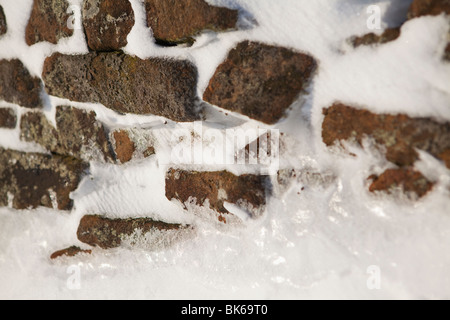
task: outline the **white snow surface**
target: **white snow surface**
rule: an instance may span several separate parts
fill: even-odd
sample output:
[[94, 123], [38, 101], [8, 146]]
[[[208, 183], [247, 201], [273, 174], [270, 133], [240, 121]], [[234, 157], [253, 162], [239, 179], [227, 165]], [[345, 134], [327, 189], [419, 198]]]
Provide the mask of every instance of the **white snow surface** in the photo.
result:
[[[192, 207], [188, 212], [179, 204], [165, 199], [165, 178], [171, 145], [166, 143], [173, 130], [188, 127], [156, 116], [119, 115], [99, 104], [84, 104], [46, 96], [45, 114], [53, 121], [56, 105], [71, 105], [95, 111], [108, 128], [138, 128], [150, 130], [156, 141], [156, 156], [119, 166], [91, 163], [90, 173], [72, 195], [75, 202], [73, 212], [62, 212], [43, 208], [19, 211], [8, 208], [0, 208], [0, 299], [391, 299], [450, 299], [450, 190], [450, 174], [443, 164], [423, 152], [417, 167], [437, 184], [432, 193], [418, 201], [398, 200], [368, 193], [367, 177], [393, 166], [375, 152], [358, 149], [352, 150], [356, 157], [328, 150], [321, 140], [322, 109], [337, 101], [378, 112], [401, 113], [450, 121], [450, 64], [441, 60], [450, 18], [443, 16], [418, 18], [405, 23], [399, 40], [377, 47], [352, 48], [344, 41], [352, 36], [371, 32], [366, 25], [368, 5], [379, 5], [382, 13], [382, 28], [395, 26], [403, 21], [411, 0], [207, 0], [211, 4], [240, 9], [240, 30], [221, 33], [206, 32], [198, 36], [194, 45], [166, 48], [155, 46], [151, 31], [146, 25], [143, 0], [131, 0], [137, 21], [129, 36], [124, 52], [144, 58], [159, 56], [192, 60], [199, 69], [198, 93], [201, 97], [217, 67], [225, 58], [229, 50], [242, 40], [252, 40], [288, 47], [313, 55], [320, 65], [305, 98], [294, 103], [287, 118], [270, 127], [209, 105], [203, 127], [219, 131], [225, 128], [276, 128], [285, 134], [285, 146], [280, 163], [281, 168], [306, 168], [336, 177], [328, 183], [307, 183], [300, 179], [282, 189], [272, 176], [274, 189], [264, 214], [258, 219], [245, 219], [241, 225], [221, 226], [208, 220], [204, 209]], [[149, 217], [168, 222], [193, 224], [194, 231], [186, 234], [170, 246], [157, 246], [159, 239], [147, 239], [137, 248], [124, 247], [111, 250], [93, 249], [93, 254], [51, 261], [49, 257], [52, 252], [74, 245], [89, 249], [75, 237], [79, 221], [84, 214], [102, 214], [112, 218]], [[0, 59], [20, 58], [33, 75], [41, 77], [44, 58], [57, 51], [69, 54], [87, 53], [87, 47], [82, 30], [54, 45], [43, 42], [28, 48], [24, 35], [33, 0], [0, 0], [7, 18], [8, 33], [0, 39]], [[39, 146], [20, 142], [18, 129], [11, 130], [0, 129], [0, 146], [25, 151], [44, 151]], [[374, 266], [380, 273], [380, 288], [374, 289], [369, 284]], [[221, 166], [235, 173], [251, 172], [253, 168], [241, 165]], [[80, 287], [69, 286], [74, 266], [79, 270]], [[19, 115], [27, 110], [21, 107], [0, 101], [0, 107], [13, 107]], [[211, 166], [200, 166], [196, 169], [213, 170]], [[78, 6], [82, 0], [68, 0]]]

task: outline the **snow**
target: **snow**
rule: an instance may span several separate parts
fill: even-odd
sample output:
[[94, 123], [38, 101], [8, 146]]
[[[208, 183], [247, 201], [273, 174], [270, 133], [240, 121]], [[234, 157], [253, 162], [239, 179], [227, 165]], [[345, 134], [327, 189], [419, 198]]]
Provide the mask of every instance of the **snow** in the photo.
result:
[[[160, 48], [156, 45], [146, 24], [142, 0], [130, 0], [137, 20], [124, 51], [142, 58], [158, 56], [192, 60], [199, 69], [198, 95], [202, 95], [217, 67], [236, 43], [243, 40], [254, 40], [288, 47], [311, 54], [319, 61], [319, 70], [304, 99], [293, 104], [288, 118], [273, 126], [267, 126], [209, 105], [203, 128], [216, 130], [221, 134], [225, 128], [244, 129], [276, 129], [284, 133], [285, 152], [280, 162], [280, 168], [308, 168], [332, 178], [325, 183], [312, 183], [307, 179], [298, 179], [283, 188], [276, 188], [262, 217], [232, 227], [211, 223], [199, 207], [186, 212], [179, 203], [168, 201], [164, 194], [164, 175], [170, 165], [167, 160], [173, 147], [172, 130], [191, 128], [193, 124], [177, 124], [155, 116], [119, 115], [99, 104], [84, 104], [46, 96], [45, 114], [53, 121], [56, 105], [71, 105], [95, 111], [108, 128], [133, 128], [152, 131], [157, 155], [121, 166], [104, 165], [92, 163], [90, 173], [72, 195], [76, 207], [69, 213], [46, 209], [16, 211], [8, 208], [0, 208], [0, 298], [113, 299], [284, 299], [344, 298], [383, 299], [450, 298], [450, 260], [449, 171], [439, 162], [423, 152], [418, 167], [426, 176], [438, 182], [433, 192], [420, 201], [398, 200], [368, 194], [366, 178], [373, 173], [380, 173], [392, 166], [370, 149], [351, 149], [356, 158], [326, 149], [320, 138], [322, 109], [337, 100], [377, 112], [400, 113], [450, 120], [450, 64], [440, 61], [450, 18], [442, 16], [420, 18], [405, 23], [399, 40], [377, 47], [350, 48], [344, 41], [350, 37], [371, 32], [366, 25], [368, 5], [379, 5], [382, 15], [381, 28], [397, 26], [404, 20], [410, 0], [381, 1], [377, 0], [208, 0], [208, 3], [241, 9], [240, 30], [222, 33], [204, 32], [191, 47]], [[111, 218], [140, 217], [144, 216], [173, 223], [190, 223], [195, 230], [185, 234], [168, 248], [149, 249], [145, 244], [156, 239], [144, 239], [137, 249], [126, 247], [110, 250], [93, 249], [93, 254], [51, 261], [48, 256], [55, 251], [73, 245], [88, 249], [75, 238], [78, 224], [84, 214], [104, 214]], [[0, 39], [0, 59], [20, 58], [33, 75], [40, 76], [45, 57], [57, 52], [78, 54], [88, 52], [82, 30], [76, 30], [73, 37], [61, 40], [57, 45], [42, 43], [29, 47], [25, 44], [24, 32], [31, 9], [32, 0], [0, 0], [7, 18], [9, 32]], [[42, 151], [38, 146], [19, 141], [19, 131], [1, 129], [0, 146], [27, 151]], [[236, 164], [213, 167], [197, 165], [200, 170], [227, 169], [237, 174], [252, 171], [251, 167]], [[380, 270], [380, 288], [371, 290], [368, 285], [373, 270]], [[79, 271], [79, 288], [68, 284], [75, 274], [72, 270]], [[13, 107], [21, 115], [25, 108], [0, 101], [0, 107]], [[245, 215], [230, 204], [226, 204], [231, 211]], [[81, 0], [70, 0], [71, 5], [79, 5]]]

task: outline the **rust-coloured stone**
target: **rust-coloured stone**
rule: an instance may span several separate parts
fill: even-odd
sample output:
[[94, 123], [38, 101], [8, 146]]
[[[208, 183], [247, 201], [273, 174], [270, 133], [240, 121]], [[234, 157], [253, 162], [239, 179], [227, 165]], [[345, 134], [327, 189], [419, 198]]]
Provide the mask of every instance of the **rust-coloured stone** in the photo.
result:
[[30, 46], [39, 42], [46, 41], [56, 45], [60, 39], [65, 37], [69, 37], [73, 35], [73, 29], [69, 28], [68, 24], [73, 18], [69, 12], [68, 14], [69, 3], [65, 0], [34, 0], [33, 8], [31, 14], [26, 30], [26, 34], [25, 36], [27, 44]]
[[14, 129], [16, 126], [17, 121], [17, 117], [15, 112], [13, 109], [9, 108], [0, 108], [0, 128]]
[[414, 0], [411, 5], [408, 14], [408, 18], [411, 19], [422, 16], [429, 15], [438, 15], [442, 13], [450, 14], [450, 1], [446, 0]]
[[46, 119], [45, 115], [40, 112], [30, 112], [23, 115], [21, 121], [21, 139], [30, 142], [35, 142], [41, 145], [50, 151], [57, 154], [70, 156], [89, 161], [114, 162], [115, 156], [110, 145], [106, 131], [104, 127], [96, 118], [95, 112], [88, 112], [84, 110], [67, 106], [58, 106], [56, 109], [56, 128]]
[[89, 48], [95, 51], [111, 51], [118, 50], [127, 45], [127, 36], [133, 27], [135, 22], [134, 17], [134, 13], [131, 5], [128, 0], [84, 0], [83, 9], [83, 24], [86, 35]]
[[6, 17], [4, 13], [3, 9], [0, 5], [0, 36], [3, 35], [7, 33], [7, 24]]
[[192, 121], [199, 118], [197, 103], [197, 69], [191, 62], [184, 60], [174, 60], [159, 58], [153, 58], [145, 60], [119, 52], [93, 52], [86, 55], [73, 56], [56, 53], [44, 60], [43, 77], [47, 92], [51, 95], [68, 99], [74, 101], [100, 103], [111, 109], [122, 113], [145, 114], [152, 114], [183, 122]]
[[399, 189], [404, 192], [407, 196], [420, 198], [424, 196], [433, 189], [434, 184], [426, 179], [420, 172], [416, 171], [412, 168], [408, 167], [408, 168], [391, 169], [387, 170], [379, 176], [372, 176], [373, 182], [369, 188], [370, 192], [385, 192], [390, 194]]
[[211, 6], [203, 0], [145, 0], [145, 4], [147, 15], [147, 20], [148, 26], [152, 29], [155, 39], [160, 43], [174, 44], [193, 41], [192, 37], [205, 30], [220, 31], [235, 29], [238, 19], [238, 11], [220, 7]]
[[187, 227], [180, 224], [170, 224], [146, 218], [115, 219], [111, 219], [97, 215], [86, 215], [81, 220], [78, 228], [77, 235], [79, 240], [84, 243], [106, 249], [115, 248], [120, 246], [125, 237], [133, 235], [138, 229], [143, 234], [156, 231], [161, 231], [180, 230]]
[[[432, 119], [426, 118], [412, 118], [403, 114], [396, 115], [382, 114], [375, 114], [365, 110], [358, 109], [338, 103], [323, 111], [325, 116], [322, 127], [322, 137], [324, 142], [327, 146], [331, 146], [342, 140], [353, 141], [361, 145], [364, 138], [367, 137], [373, 138], [378, 145], [386, 148], [386, 159], [400, 166], [411, 166], [419, 158], [416, 148], [427, 152], [439, 159], [446, 160], [441, 156], [448, 153], [450, 149], [450, 122], [438, 122]], [[446, 165], [450, 168], [448, 161]]]
[[254, 42], [244, 41], [231, 50], [226, 60], [217, 69], [204, 94], [204, 100], [225, 109], [237, 112], [259, 121], [269, 124], [273, 124], [280, 120], [286, 111], [303, 91], [311, 79], [317, 64], [313, 57], [284, 48]]
[[70, 257], [73, 257], [79, 254], [91, 254], [92, 252], [92, 250], [83, 250], [80, 248], [75, 246], [71, 246], [71, 247], [61, 250], [54, 252], [49, 258], [53, 260], [64, 256]]
[[42, 107], [42, 103], [40, 95], [42, 88], [40, 79], [36, 77], [32, 77], [29, 72], [20, 60], [16, 59], [11, 60], [0, 60], [0, 100], [4, 100], [11, 103], [17, 104], [23, 107], [30, 108], [38, 108]]
[[166, 197], [170, 200], [174, 199], [178, 200], [184, 205], [191, 200], [196, 199], [195, 205], [204, 206], [207, 200], [210, 208], [221, 214], [219, 218], [226, 223], [225, 215], [230, 213], [224, 206], [224, 202], [232, 203], [244, 208], [255, 218], [260, 215], [266, 204], [267, 177], [249, 174], [238, 176], [226, 171], [214, 172], [198, 172], [170, 169], [166, 176]]
[[359, 37], [354, 37], [350, 39], [350, 41], [355, 48], [364, 45], [369, 45], [384, 44], [395, 40], [399, 38], [401, 31], [400, 27], [396, 28], [389, 28], [384, 31], [381, 35], [378, 35], [374, 33], [370, 33]]
[[117, 158], [121, 163], [125, 163], [130, 161], [131, 160], [136, 149], [136, 147], [134, 143], [130, 138], [127, 132], [123, 130], [119, 130], [121, 131], [115, 131], [113, 134], [115, 142], [115, 151]]
[[88, 168], [88, 164], [74, 158], [32, 153], [24, 153], [0, 148], [0, 206], [7, 206], [11, 203], [13, 208], [18, 209], [22, 209], [35, 208], [41, 206], [62, 210], [70, 210], [73, 204], [69, 194], [77, 188], [84, 172]]

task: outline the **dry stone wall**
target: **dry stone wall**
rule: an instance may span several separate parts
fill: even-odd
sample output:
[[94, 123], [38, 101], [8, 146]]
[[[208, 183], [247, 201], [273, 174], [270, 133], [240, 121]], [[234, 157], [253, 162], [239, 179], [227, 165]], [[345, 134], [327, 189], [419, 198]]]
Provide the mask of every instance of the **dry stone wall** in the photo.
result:
[[[127, 37], [135, 23], [135, 15], [129, 0], [84, 0], [82, 10], [83, 26], [89, 53], [81, 55], [54, 53], [45, 59], [41, 78], [33, 77], [19, 59], [0, 60], [0, 100], [28, 109], [18, 116], [13, 108], [0, 108], [0, 129], [19, 128], [21, 141], [38, 145], [47, 153], [28, 153], [0, 148], [0, 205], [20, 209], [27, 209], [41, 206], [68, 211], [73, 205], [71, 194], [88, 173], [91, 162], [119, 166], [150, 157], [159, 151], [145, 133], [138, 134], [128, 127], [109, 128], [97, 118], [97, 113], [74, 106], [57, 106], [54, 124], [45, 113], [43, 98], [48, 95], [82, 103], [99, 103], [119, 114], [156, 115], [174, 122], [191, 122], [204, 119], [203, 106], [208, 103], [259, 122], [272, 125], [289, 116], [288, 110], [293, 103], [303, 96], [319, 71], [320, 62], [310, 54], [259, 42], [244, 41], [236, 44], [211, 78], [202, 98], [198, 96], [198, 67], [190, 61], [160, 57], [141, 59], [120, 50], [127, 45]], [[362, 147], [364, 139], [371, 138], [396, 168], [367, 178], [372, 182], [368, 191], [394, 194], [393, 190], [399, 187], [407, 194], [422, 197], [433, 190], [434, 182], [427, 180], [415, 166], [419, 156], [417, 150], [425, 151], [450, 168], [450, 123], [428, 118], [412, 118], [407, 115], [375, 114], [359, 106], [350, 106], [337, 102], [323, 108], [322, 142], [331, 149], [345, 142]], [[268, 197], [273, 196], [273, 187], [267, 176], [255, 174], [236, 175], [227, 171], [202, 171], [181, 169], [173, 166], [166, 173], [166, 198], [180, 203], [186, 211], [192, 204], [210, 210], [212, 219], [223, 225], [236, 218], [227, 210], [225, 202], [241, 207], [254, 219], [263, 215]], [[203, 0], [145, 0], [147, 22], [157, 44], [168, 47], [193, 42], [195, 36], [204, 31], [223, 32], [238, 29], [239, 10], [212, 6]], [[119, 246], [138, 230], [145, 233], [185, 230], [190, 226], [154, 221], [144, 217], [136, 219], [111, 219], [99, 212], [94, 215], [87, 214], [80, 222], [77, 239], [88, 245], [105, 249]], [[35, 0], [24, 37], [30, 46], [40, 42], [55, 43], [74, 34], [68, 26], [67, 1]], [[294, 168], [278, 172], [276, 181], [281, 185], [287, 185], [291, 179], [302, 177], [306, 182], [325, 184], [335, 180], [334, 175], [315, 172], [301, 172]], [[448, 1], [414, 0], [407, 19], [428, 15], [450, 14]], [[401, 32], [401, 27], [387, 30], [381, 35], [371, 34], [350, 39], [354, 46], [380, 44], [397, 40]], [[54, 253], [51, 258], [88, 254], [93, 250], [72, 247]], [[0, 37], [7, 32], [7, 18], [0, 6]], [[443, 58], [448, 59], [450, 43]], [[252, 142], [259, 145], [259, 139]]]

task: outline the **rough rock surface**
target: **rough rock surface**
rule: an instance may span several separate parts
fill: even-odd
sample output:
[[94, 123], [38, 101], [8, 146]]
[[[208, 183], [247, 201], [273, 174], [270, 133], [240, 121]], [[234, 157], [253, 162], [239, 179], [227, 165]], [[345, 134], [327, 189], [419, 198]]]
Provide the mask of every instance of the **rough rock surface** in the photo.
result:
[[192, 37], [205, 30], [219, 31], [223, 31], [236, 28], [238, 17], [238, 11], [220, 7], [211, 6], [203, 0], [145, 0], [145, 4], [147, 15], [147, 21], [148, 25], [152, 30], [156, 40], [161, 43], [174, 44], [186, 42], [193, 42]]
[[391, 169], [387, 170], [379, 176], [373, 176], [369, 178], [373, 180], [373, 182], [369, 188], [370, 192], [382, 192], [392, 194], [399, 191], [402, 192], [410, 198], [420, 198], [424, 196], [433, 189], [434, 183], [429, 181], [419, 172], [411, 168], [400, 168], [398, 169]]
[[381, 35], [378, 35], [374, 33], [370, 33], [359, 37], [354, 37], [350, 39], [350, 41], [355, 48], [364, 45], [369, 45], [384, 44], [395, 40], [399, 38], [401, 31], [400, 27], [396, 28], [389, 28], [384, 31]]
[[64, 256], [71, 257], [73, 257], [79, 254], [91, 254], [92, 252], [92, 250], [83, 250], [80, 248], [75, 246], [71, 246], [71, 247], [61, 250], [54, 252], [49, 258], [53, 260]]
[[47, 91], [51, 95], [81, 102], [101, 103], [107, 107], [122, 113], [145, 114], [152, 114], [165, 117], [180, 122], [192, 121], [199, 118], [197, 107], [197, 69], [191, 62], [183, 60], [171, 60], [159, 58], [154, 58], [143, 60], [120, 52], [102, 53], [93, 52], [86, 55], [73, 56], [56, 53], [44, 61], [43, 77]]
[[73, 158], [33, 153], [24, 153], [0, 148], [0, 206], [6, 206], [11, 205], [16, 209], [23, 209], [34, 208], [41, 206], [62, 210], [70, 210], [72, 207], [72, 201], [69, 194], [77, 188], [83, 174], [88, 165], [79, 160]]
[[125, 163], [130, 161], [131, 160], [136, 149], [136, 145], [134, 143], [130, 138], [127, 132], [123, 130], [121, 130], [113, 132], [113, 135], [115, 143], [115, 151], [117, 158], [121, 163]]
[[254, 42], [244, 41], [231, 50], [225, 62], [218, 67], [204, 94], [204, 100], [219, 107], [246, 115], [253, 119], [269, 124], [274, 124], [282, 118], [285, 112], [293, 103], [306, 87], [312, 76], [317, 64], [313, 57], [284, 48]]
[[83, 4], [82, 17], [83, 15], [83, 25], [87, 38], [89, 48], [95, 51], [111, 51], [118, 50], [127, 45], [127, 37], [135, 23], [134, 16], [134, 12], [130, 3], [128, 0], [85, 0]]
[[4, 100], [11, 103], [17, 104], [23, 107], [32, 108], [37, 108], [42, 106], [41, 96], [40, 96], [42, 88], [40, 79], [36, 77], [32, 77], [29, 72], [20, 60], [16, 59], [11, 60], [0, 60], [0, 100]]
[[186, 203], [204, 206], [209, 202], [209, 208], [215, 210], [219, 215], [219, 221], [226, 223], [225, 215], [230, 213], [224, 206], [224, 202], [235, 204], [241, 207], [254, 217], [259, 216], [265, 208], [266, 202], [266, 191], [268, 187], [267, 177], [247, 174], [238, 176], [226, 171], [214, 172], [199, 172], [170, 169], [166, 176], [166, 197], [170, 200], [174, 199], [179, 200], [186, 208]]
[[69, 3], [65, 0], [34, 0], [33, 8], [31, 14], [26, 30], [26, 43], [30, 46], [39, 42], [46, 41], [55, 44], [57, 44], [60, 39], [65, 37], [69, 37], [73, 35], [73, 30], [68, 27], [68, 21], [72, 18], [70, 13], [68, 13]]
[[88, 112], [84, 110], [66, 106], [60, 106], [56, 108], [56, 120], [57, 128], [54, 127], [41, 112], [28, 112], [23, 115], [21, 121], [21, 138], [28, 142], [35, 142], [41, 145], [50, 151], [57, 154], [70, 156], [89, 161], [93, 160], [96, 161], [114, 162], [115, 158], [112, 149], [108, 140], [108, 136], [105, 129], [101, 123], [97, 121], [95, 112]]
[[78, 228], [77, 235], [79, 240], [84, 243], [106, 249], [119, 247], [126, 238], [131, 236], [137, 232], [141, 234], [152, 233], [159, 231], [181, 230], [187, 227], [180, 224], [170, 224], [152, 220], [147, 218], [111, 219], [97, 215], [86, 215], [81, 220]]
[[441, 123], [429, 118], [412, 118], [406, 115], [375, 114], [366, 110], [358, 109], [338, 103], [323, 111], [325, 116], [322, 127], [322, 134], [323, 140], [327, 146], [331, 146], [342, 140], [354, 141], [361, 145], [362, 141], [365, 137], [373, 138], [376, 143], [386, 149], [386, 159], [400, 166], [411, 166], [418, 158], [418, 154], [416, 148], [427, 152], [439, 159], [445, 161], [448, 168], [450, 168], [450, 163], [448, 160], [448, 155], [450, 151], [450, 123], [446, 122]]
[[450, 1], [446, 0], [414, 0], [411, 5], [408, 14], [408, 18], [411, 19], [422, 16], [427, 15], [438, 15], [442, 13], [450, 14]]
[[0, 36], [6, 33], [7, 31], [7, 24], [6, 17], [4, 13], [3, 9], [0, 5]]
[[14, 129], [16, 126], [17, 121], [17, 117], [15, 112], [13, 109], [9, 108], [0, 108], [0, 128]]

